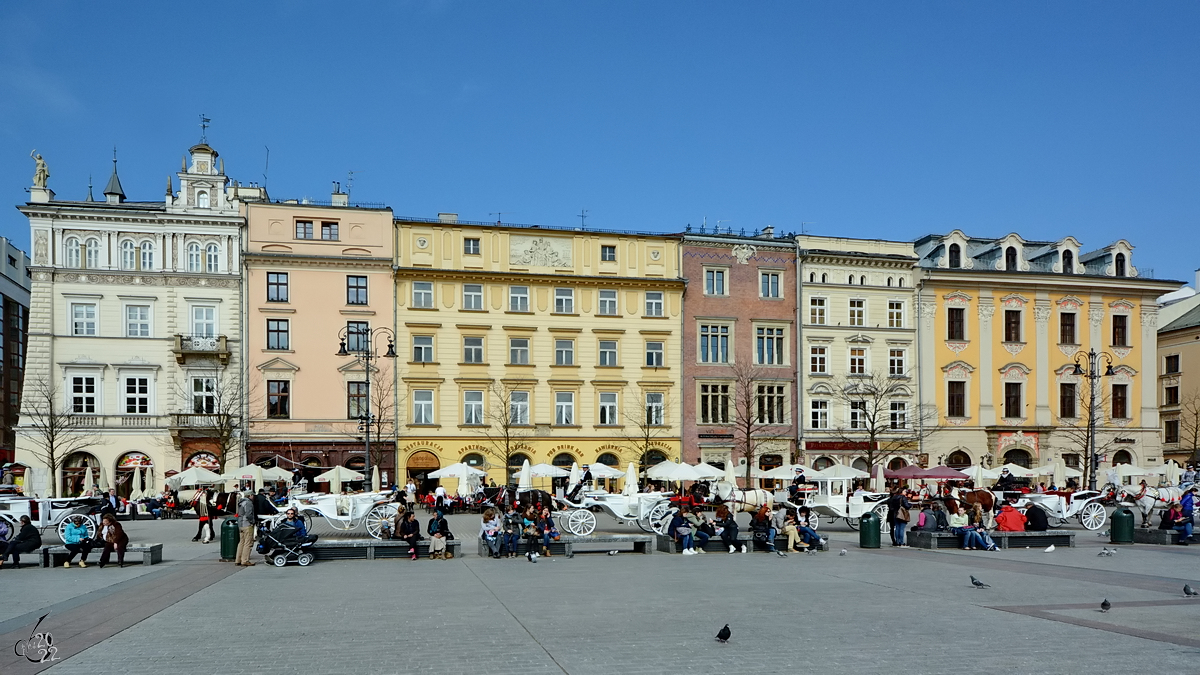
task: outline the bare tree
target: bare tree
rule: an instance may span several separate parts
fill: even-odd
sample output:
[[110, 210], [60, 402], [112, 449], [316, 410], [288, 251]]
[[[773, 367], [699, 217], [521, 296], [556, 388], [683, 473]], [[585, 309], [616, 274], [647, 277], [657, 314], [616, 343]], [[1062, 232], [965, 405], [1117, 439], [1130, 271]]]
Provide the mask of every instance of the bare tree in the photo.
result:
[[21, 415], [21, 429], [31, 442], [30, 453], [48, 469], [50, 477], [50, 498], [57, 498], [57, 477], [66, 460], [74, 453], [105, 444], [91, 423], [91, 418], [73, 409], [64, 398], [58, 385], [43, 378], [26, 384]]
[[[634, 407], [625, 406], [620, 411], [620, 417], [624, 422], [622, 432], [623, 444], [631, 450], [639, 459], [639, 464], [644, 464], [647, 453], [662, 446], [656, 440], [669, 434], [672, 426], [668, 423], [672, 403], [668, 392], [651, 391], [646, 393], [658, 396], [652, 400], [643, 399]], [[641, 393], [641, 389], [634, 392]]]
[[[773, 402], [774, 394], [766, 391], [764, 387], [774, 387], [767, 373], [748, 364], [738, 363], [729, 368], [733, 376], [728, 406], [731, 410], [729, 415], [734, 431], [734, 456], [746, 462], [746, 487], [752, 486], [752, 472], [759, 448], [765, 442], [787, 438], [784, 407], [780, 398], [778, 407]], [[785, 427], [778, 433], [771, 432], [773, 427]]]
[[482, 424], [474, 429], [486, 438], [487, 442], [485, 448], [486, 454], [498, 460], [503, 468], [506, 483], [511, 483], [509, 472], [512, 456], [529, 450], [526, 441], [534, 432], [529, 417], [529, 391], [514, 389], [502, 383], [492, 381], [488, 390], [488, 401], [483, 408]]
[[180, 412], [173, 415], [172, 433], [172, 443], [175, 449], [181, 451], [184, 440], [194, 439], [207, 441], [222, 470], [227, 470], [229, 461], [241, 461], [244, 455], [243, 417], [251, 404], [251, 397], [240, 375], [234, 369], [219, 369], [214, 367], [211, 371], [193, 371], [192, 376], [176, 388], [181, 407]]
[[[1058, 418], [1058, 438], [1062, 439], [1060, 451], [1078, 454], [1082, 459], [1082, 485], [1090, 485], [1092, 480], [1093, 457], [1091, 437], [1092, 433], [1088, 422], [1092, 414], [1091, 402], [1086, 386], [1076, 386], [1076, 418]], [[1105, 423], [1106, 417], [1105, 411], [1110, 410], [1111, 396], [1102, 389], [1098, 389], [1095, 402], [1095, 455], [1100, 456], [1106, 454], [1115, 447], [1118, 436], [1116, 427], [1111, 428]], [[1097, 474], [1097, 484], [1102, 484]]]
[[897, 454], [915, 456], [923, 440], [940, 430], [938, 413], [934, 406], [923, 405], [913, 399], [907, 377], [894, 377], [879, 371], [874, 371], [868, 374], [839, 376], [831, 385], [833, 401], [841, 405], [849, 416], [830, 433], [840, 440], [862, 448], [869, 471], [887, 456]]
[[1191, 452], [1189, 461], [1193, 462], [1200, 461], [1200, 393], [1191, 393], [1181, 399], [1179, 417], [1179, 431], [1178, 450]]
[[[382, 467], [386, 458], [395, 458], [398, 429], [396, 412], [398, 407], [406, 398], [402, 395], [397, 397], [391, 370], [380, 367], [373, 367], [369, 377], [366, 381], [368, 390], [365, 403], [369, 403], [369, 410], [372, 420], [369, 426], [371, 446], [371, 465]], [[350, 404], [347, 414], [354, 421], [345, 425], [347, 435], [359, 440], [367, 430], [361, 418], [367, 411], [353, 408], [363, 405], [363, 401]], [[363, 384], [361, 380], [355, 383], [347, 383], [347, 395], [352, 384]]]

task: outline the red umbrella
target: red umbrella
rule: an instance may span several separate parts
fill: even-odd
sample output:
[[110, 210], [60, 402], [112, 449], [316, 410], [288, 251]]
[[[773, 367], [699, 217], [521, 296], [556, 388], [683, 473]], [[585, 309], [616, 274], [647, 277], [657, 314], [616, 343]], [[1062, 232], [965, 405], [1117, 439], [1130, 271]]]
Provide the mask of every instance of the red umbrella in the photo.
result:
[[937, 466], [924, 472], [924, 478], [943, 480], [964, 480], [970, 477], [965, 473], [958, 471], [946, 466]]
[[903, 479], [918, 479], [927, 477], [926, 471], [917, 465], [909, 465], [896, 470], [885, 470], [884, 474], [886, 478]]

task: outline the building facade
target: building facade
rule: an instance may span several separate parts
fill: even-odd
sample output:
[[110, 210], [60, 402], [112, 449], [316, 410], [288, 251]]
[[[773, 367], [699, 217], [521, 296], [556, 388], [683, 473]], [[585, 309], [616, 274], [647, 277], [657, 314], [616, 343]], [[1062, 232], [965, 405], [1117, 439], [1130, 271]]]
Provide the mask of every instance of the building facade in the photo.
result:
[[[17, 461], [29, 468], [25, 492], [77, 494], [84, 490], [87, 471], [103, 469], [121, 494], [162, 485], [163, 476], [195, 464], [217, 468], [211, 440], [214, 401], [226, 382], [238, 379], [241, 330], [240, 273], [241, 255], [239, 202], [215, 150], [203, 143], [191, 147], [177, 176], [179, 191], [174, 191], [170, 176], [163, 201], [127, 202], [115, 166], [101, 202], [87, 200], [61, 202], [47, 186], [31, 187], [31, 201], [19, 208], [29, 219], [34, 250], [28, 355], [21, 421], [17, 434]], [[53, 456], [35, 422], [56, 418], [72, 439], [67, 456]], [[151, 485], [134, 485], [142, 474]]]
[[[1076, 373], [1075, 363], [1093, 349], [1111, 357], [1112, 374], [1101, 377], [1097, 390], [1097, 455], [1103, 465], [1126, 462], [1153, 465], [1163, 460], [1157, 408], [1157, 297], [1180, 284], [1143, 277], [1133, 263], [1131, 244], [1123, 240], [1086, 254], [1073, 236], [1057, 241], [1027, 241], [1014, 233], [1000, 239], [973, 238], [957, 230], [948, 234], [924, 236], [914, 244], [920, 262], [917, 304], [920, 349], [919, 364], [922, 402], [937, 409], [939, 430], [923, 442], [931, 463], [954, 466], [1013, 463], [1025, 466], [1041, 465], [1061, 457], [1069, 467], [1085, 468], [1089, 381]], [[1108, 361], [1101, 360], [1099, 370], [1105, 371]]]
[[[1163, 307], [1160, 314], [1161, 327], [1158, 332], [1159, 395], [1159, 410], [1163, 432], [1163, 458], [1182, 464], [1200, 462], [1200, 294], [1194, 294]], [[1196, 280], [1200, 283], [1200, 270]]]
[[662, 236], [459, 222], [454, 214], [441, 214], [437, 220], [402, 218], [396, 220], [396, 310], [401, 421], [397, 456], [402, 475], [420, 482], [429, 471], [459, 461], [486, 469], [490, 479], [501, 485], [522, 461], [561, 465], [599, 463], [624, 467], [629, 461], [647, 463], [680, 455], [681, 312], [683, 291], [676, 240]]
[[[371, 461], [391, 483], [395, 478], [395, 358], [372, 361], [370, 370], [358, 356], [376, 332], [375, 346], [386, 352], [386, 332], [394, 326], [392, 213], [388, 209], [350, 206], [344, 193], [335, 192], [329, 206], [260, 202], [246, 205], [246, 351], [249, 422], [247, 448], [250, 462], [298, 470], [309, 479], [335, 465], [362, 471], [367, 463], [364, 417], [370, 412], [377, 422], [370, 425]], [[344, 339], [349, 356], [338, 356]]]
[[18, 422], [26, 356], [31, 278], [28, 255], [12, 244], [8, 239], [0, 237], [0, 249], [5, 257], [0, 263], [0, 300], [3, 312], [3, 333], [0, 337], [0, 421], [3, 430], [0, 439], [0, 465], [14, 462], [16, 445], [15, 428]]

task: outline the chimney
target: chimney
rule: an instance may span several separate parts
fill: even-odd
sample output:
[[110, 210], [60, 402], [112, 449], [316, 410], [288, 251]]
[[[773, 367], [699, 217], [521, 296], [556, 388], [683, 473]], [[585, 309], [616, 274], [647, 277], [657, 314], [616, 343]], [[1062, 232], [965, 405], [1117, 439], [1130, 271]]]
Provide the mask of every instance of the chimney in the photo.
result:
[[1195, 273], [1196, 276], [1194, 284], [1194, 290], [1198, 293], [1200, 293], [1200, 269], [1197, 269]]
[[768, 225], [763, 228], [760, 238], [767, 239], [774, 239], [774, 226]]
[[333, 188], [331, 196], [331, 205], [333, 206], [348, 207], [348, 195], [342, 192], [340, 188], [340, 183], [336, 181], [333, 181]]
[[442, 223], [453, 224], [458, 222], [458, 214], [454, 213], [438, 213], [438, 220]]

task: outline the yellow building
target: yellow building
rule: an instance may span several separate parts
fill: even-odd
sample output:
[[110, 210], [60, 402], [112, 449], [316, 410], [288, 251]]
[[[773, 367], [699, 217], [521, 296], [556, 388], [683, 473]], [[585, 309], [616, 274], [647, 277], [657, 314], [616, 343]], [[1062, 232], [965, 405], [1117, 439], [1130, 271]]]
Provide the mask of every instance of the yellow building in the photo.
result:
[[571, 462], [619, 465], [680, 456], [681, 303], [684, 284], [679, 275], [678, 241], [662, 236], [459, 222], [454, 214], [441, 214], [437, 220], [396, 219], [396, 322], [401, 420], [398, 444], [399, 473], [419, 480], [427, 471], [459, 461], [484, 468], [498, 485], [505, 483], [505, 463], [518, 467], [524, 459], [569, 467]]
[[[1193, 463], [1200, 459], [1200, 293], [1178, 298], [1184, 292], [1195, 292], [1189, 288], [1180, 293], [1160, 299], [1164, 304], [1160, 312], [1161, 328], [1158, 333], [1160, 402], [1159, 411], [1162, 418], [1164, 457], [1182, 464]], [[1200, 270], [1196, 279], [1200, 283]]]
[[[953, 465], [1013, 463], [1026, 466], [1043, 465], [1061, 456], [1069, 467], [1085, 468], [1089, 380], [1076, 374], [1076, 359], [1087, 370], [1086, 352], [1093, 349], [1111, 357], [1112, 374], [1100, 378], [1097, 391], [1097, 450], [1101, 472], [1114, 463], [1159, 464], [1162, 458], [1156, 395], [1156, 353], [1157, 297], [1180, 284], [1147, 278], [1133, 265], [1131, 244], [1123, 240], [1086, 254], [1072, 236], [1056, 242], [1029, 242], [1014, 233], [1000, 239], [973, 238], [957, 230], [948, 234], [926, 236], [915, 243], [920, 275], [917, 293], [921, 402], [938, 410], [938, 430], [923, 443], [932, 463]], [[1109, 361], [1101, 359], [1099, 372], [1105, 372]]]

